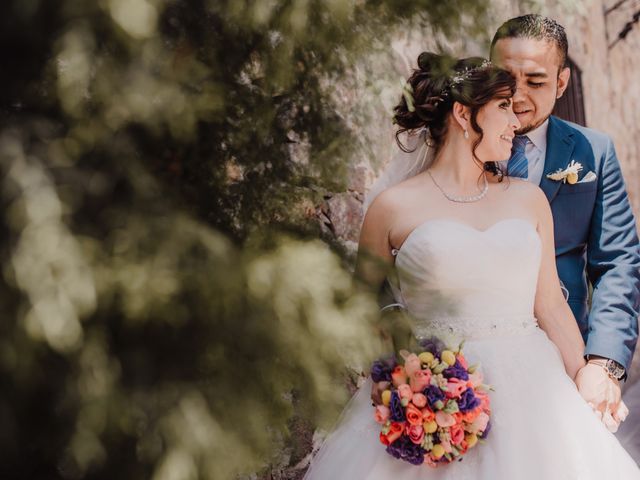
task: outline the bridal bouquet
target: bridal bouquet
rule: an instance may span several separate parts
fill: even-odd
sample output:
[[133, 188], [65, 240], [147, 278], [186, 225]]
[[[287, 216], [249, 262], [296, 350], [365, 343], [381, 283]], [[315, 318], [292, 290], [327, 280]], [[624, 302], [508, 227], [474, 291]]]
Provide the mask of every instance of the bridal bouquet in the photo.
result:
[[373, 382], [382, 382], [389, 387], [382, 392], [380, 405], [375, 406], [375, 419], [382, 427], [379, 437], [387, 452], [395, 457], [416, 465], [426, 464], [433, 467], [449, 463], [459, 458], [476, 445], [479, 439], [486, 438], [490, 430], [490, 412], [489, 387], [483, 384], [482, 373], [474, 366], [469, 367], [460, 346], [457, 350], [442, 350], [433, 346], [417, 354], [403, 350], [399, 352], [404, 362], [399, 362], [394, 358], [373, 362], [371, 373]]

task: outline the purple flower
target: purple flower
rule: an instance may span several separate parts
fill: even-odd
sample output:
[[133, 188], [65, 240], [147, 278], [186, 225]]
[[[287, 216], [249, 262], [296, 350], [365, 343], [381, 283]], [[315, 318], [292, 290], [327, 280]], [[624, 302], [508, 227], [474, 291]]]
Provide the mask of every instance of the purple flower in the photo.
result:
[[462, 366], [458, 360], [456, 360], [455, 364], [449, 367], [443, 371], [443, 376], [446, 378], [457, 378], [461, 380], [467, 381], [469, 378], [467, 370]]
[[391, 382], [392, 380], [391, 373], [397, 364], [395, 357], [388, 357], [390, 358], [376, 360], [372, 365], [371, 370], [371, 377], [374, 382], [378, 382], [385, 381]]
[[472, 388], [467, 388], [462, 394], [459, 400], [457, 401], [460, 412], [465, 412], [473, 410], [479, 406], [481, 402], [475, 395]]
[[479, 436], [479, 438], [484, 439], [486, 439], [488, 435], [491, 430], [491, 422], [489, 421], [485, 429]]
[[402, 406], [400, 397], [397, 391], [392, 391], [391, 395], [390, 406], [390, 418], [392, 421], [401, 422], [405, 421], [405, 411], [403, 406]]
[[428, 385], [423, 391], [423, 393], [427, 398], [428, 403], [432, 410], [436, 409], [435, 405], [439, 400], [444, 402], [445, 398], [445, 394], [439, 387], [432, 385]]
[[415, 465], [423, 464], [425, 451], [421, 446], [413, 443], [406, 435], [402, 435], [400, 438], [386, 448], [386, 452], [398, 459], [401, 459]]
[[439, 357], [442, 351], [446, 349], [445, 344], [441, 340], [434, 336], [426, 338], [419, 340], [420, 346], [426, 351], [431, 352], [435, 356]]

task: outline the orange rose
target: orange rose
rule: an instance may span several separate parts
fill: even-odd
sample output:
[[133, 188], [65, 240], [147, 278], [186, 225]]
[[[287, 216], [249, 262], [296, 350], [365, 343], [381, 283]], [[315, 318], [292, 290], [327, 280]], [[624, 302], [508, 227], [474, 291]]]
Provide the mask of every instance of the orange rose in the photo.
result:
[[476, 409], [462, 413], [460, 413], [461, 417], [461, 420], [467, 423], [473, 423], [478, 416], [482, 411], [481, 407], [476, 408]]
[[429, 422], [434, 420], [435, 418], [435, 413], [427, 407], [426, 407], [421, 410], [423, 422]]
[[390, 429], [386, 436], [386, 440], [388, 441], [387, 445], [388, 445], [396, 441], [403, 434], [404, 430], [404, 424], [399, 422], [391, 422]]
[[410, 403], [406, 409], [406, 418], [408, 423], [412, 425], [422, 425], [424, 421], [422, 411], [414, 405]]

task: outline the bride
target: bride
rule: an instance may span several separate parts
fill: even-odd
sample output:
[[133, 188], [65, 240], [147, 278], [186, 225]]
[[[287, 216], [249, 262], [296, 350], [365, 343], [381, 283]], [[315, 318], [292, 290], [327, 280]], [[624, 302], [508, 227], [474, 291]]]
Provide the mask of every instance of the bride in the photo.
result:
[[527, 182], [504, 176], [497, 161], [509, 158], [518, 121], [511, 107], [516, 80], [508, 73], [477, 57], [455, 61], [433, 54], [423, 52], [395, 114], [400, 136], [408, 132], [406, 143], [418, 153], [416, 164], [397, 174], [399, 183], [379, 193], [368, 208], [362, 228], [356, 274], [376, 289], [389, 277], [396, 301], [409, 311], [417, 339], [434, 335], [450, 341], [465, 340], [465, 354], [471, 363], [481, 363], [485, 382], [492, 385], [492, 430], [484, 444], [469, 451], [462, 460], [437, 469], [410, 465], [387, 454], [378, 439], [379, 425], [375, 423], [370, 397], [371, 379], [351, 400], [338, 425], [312, 461], [305, 478], [329, 480], [482, 479], [640, 479], [640, 469], [579, 394], [573, 379], [584, 364], [582, 336], [561, 291], [555, 263], [552, 214], [541, 189]]

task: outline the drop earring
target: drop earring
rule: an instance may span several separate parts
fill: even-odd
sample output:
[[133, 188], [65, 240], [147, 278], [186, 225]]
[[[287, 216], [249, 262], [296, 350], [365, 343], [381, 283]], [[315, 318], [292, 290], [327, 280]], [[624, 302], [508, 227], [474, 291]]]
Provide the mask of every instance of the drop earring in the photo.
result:
[[469, 134], [467, 130], [465, 128], [464, 133], [464, 137], [467, 141], [469, 138]]

